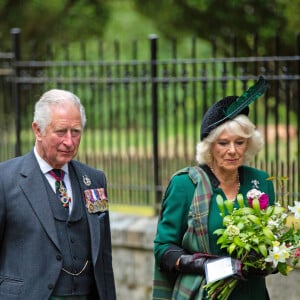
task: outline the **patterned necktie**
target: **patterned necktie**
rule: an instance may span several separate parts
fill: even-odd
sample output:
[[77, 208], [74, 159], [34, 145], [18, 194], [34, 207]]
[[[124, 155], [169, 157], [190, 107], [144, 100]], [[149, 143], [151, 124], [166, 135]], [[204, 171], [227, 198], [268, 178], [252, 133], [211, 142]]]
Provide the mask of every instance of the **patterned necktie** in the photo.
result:
[[63, 207], [67, 207], [69, 206], [69, 202], [71, 202], [71, 198], [68, 196], [66, 186], [64, 180], [63, 180], [65, 173], [63, 170], [59, 169], [53, 169], [48, 173], [55, 178], [56, 182], [55, 181], [56, 194], [58, 198], [61, 202], [63, 205]]

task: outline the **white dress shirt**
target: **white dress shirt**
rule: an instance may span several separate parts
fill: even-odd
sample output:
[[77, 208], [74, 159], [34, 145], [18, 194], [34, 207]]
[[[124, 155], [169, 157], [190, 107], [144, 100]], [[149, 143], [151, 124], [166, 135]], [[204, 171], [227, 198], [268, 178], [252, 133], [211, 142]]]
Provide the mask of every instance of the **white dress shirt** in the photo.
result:
[[[42, 172], [45, 176], [54, 192], [56, 193], [55, 182], [55, 178], [51, 175], [49, 173], [53, 168], [43, 159], [41, 157], [38, 153], [35, 147], [34, 148], [34, 153], [39, 165]], [[67, 191], [69, 197], [71, 197], [71, 201], [69, 204], [69, 213], [71, 212], [73, 205], [73, 197], [71, 184], [69, 175], [68, 164], [65, 164], [61, 169], [65, 172], [64, 179]]]

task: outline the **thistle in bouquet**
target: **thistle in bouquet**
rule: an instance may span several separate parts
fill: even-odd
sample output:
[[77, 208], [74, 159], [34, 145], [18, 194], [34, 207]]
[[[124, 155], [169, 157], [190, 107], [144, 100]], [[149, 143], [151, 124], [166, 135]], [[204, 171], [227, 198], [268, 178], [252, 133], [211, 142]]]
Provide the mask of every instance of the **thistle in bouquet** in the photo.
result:
[[[219, 236], [217, 243], [220, 245], [221, 249], [225, 249], [230, 256], [242, 262], [242, 273], [247, 277], [248, 273], [269, 274], [277, 270], [285, 276], [299, 262], [300, 232], [293, 227], [286, 227], [287, 210], [279, 204], [268, 206], [268, 195], [256, 189], [252, 189], [247, 194], [247, 202], [240, 193], [237, 197], [238, 208], [234, 208], [234, 203], [229, 200], [224, 200], [221, 196], [217, 196], [217, 202], [223, 222], [223, 228], [218, 229], [213, 233]], [[206, 288], [210, 299], [226, 300], [239, 282], [239, 278], [229, 277], [218, 281], [206, 284]], [[296, 211], [296, 207], [288, 207], [292, 211]]]

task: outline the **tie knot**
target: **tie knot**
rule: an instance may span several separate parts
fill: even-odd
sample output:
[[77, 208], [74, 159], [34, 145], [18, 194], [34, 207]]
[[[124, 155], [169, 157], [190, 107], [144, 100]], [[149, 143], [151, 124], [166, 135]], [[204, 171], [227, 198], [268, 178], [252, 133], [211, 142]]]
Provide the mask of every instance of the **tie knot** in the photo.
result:
[[49, 172], [51, 176], [52, 175], [56, 180], [61, 181], [63, 180], [65, 172], [64, 174], [64, 171], [61, 169], [53, 169]]

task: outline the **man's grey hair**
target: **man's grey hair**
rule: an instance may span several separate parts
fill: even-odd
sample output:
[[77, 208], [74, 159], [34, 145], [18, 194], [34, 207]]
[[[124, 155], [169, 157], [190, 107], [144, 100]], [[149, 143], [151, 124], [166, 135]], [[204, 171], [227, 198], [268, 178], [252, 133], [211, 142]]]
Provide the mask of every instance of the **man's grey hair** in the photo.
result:
[[36, 122], [42, 133], [44, 133], [47, 126], [51, 121], [51, 107], [54, 106], [60, 105], [67, 102], [72, 103], [77, 106], [80, 112], [81, 116], [81, 120], [82, 130], [85, 126], [86, 122], [86, 117], [85, 110], [79, 99], [76, 95], [69, 91], [57, 89], [51, 89], [43, 94], [37, 102], [36, 101], [33, 121]]

